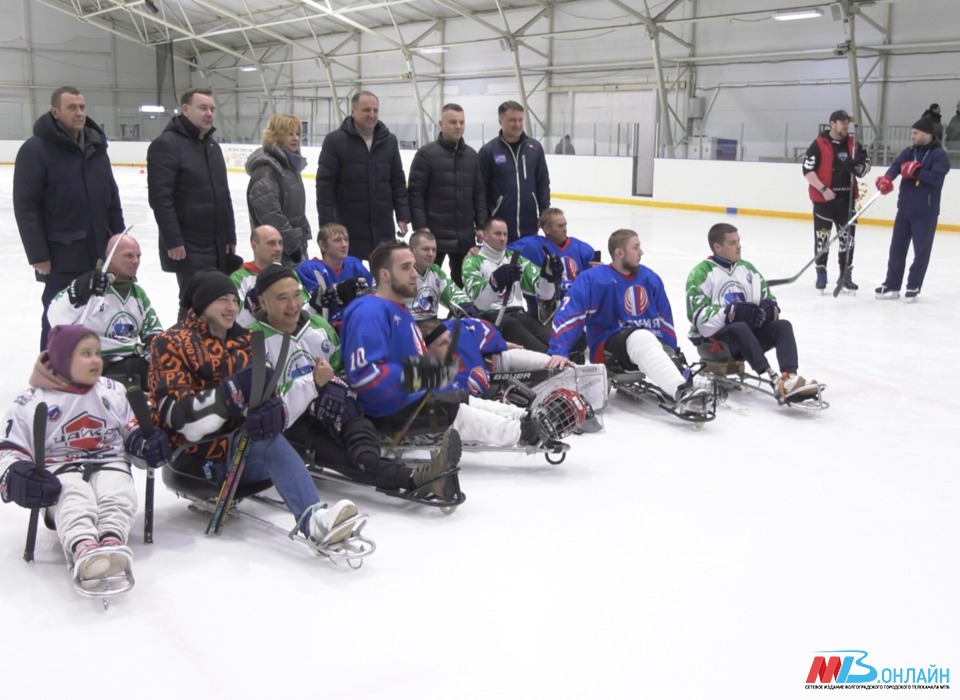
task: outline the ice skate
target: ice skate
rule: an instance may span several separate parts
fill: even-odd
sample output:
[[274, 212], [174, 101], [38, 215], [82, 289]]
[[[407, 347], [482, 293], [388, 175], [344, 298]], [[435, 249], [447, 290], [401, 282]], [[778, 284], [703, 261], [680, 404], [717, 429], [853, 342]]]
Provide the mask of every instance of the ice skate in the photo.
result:
[[816, 277], [815, 288], [821, 292], [825, 292], [827, 285], [827, 271], [825, 265], [816, 265]]
[[855, 294], [859, 287], [852, 279], [852, 272], [848, 271], [845, 276], [843, 283], [843, 291], [848, 294]]
[[895, 300], [899, 298], [900, 294], [899, 290], [893, 290], [889, 288], [884, 284], [882, 284], [875, 289], [875, 298], [881, 300]]
[[920, 290], [918, 289], [910, 289], [908, 288], [904, 295], [905, 301], [908, 303], [914, 303], [917, 301]]
[[438, 451], [431, 461], [416, 468], [412, 477], [416, 488], [414, 494], [437, 499], [444, 502], [454, 504], [462, 500], [460, 492], [457, 467], [462, 453], [462, 446], [459, 433], [451, 427], [443, 435]]

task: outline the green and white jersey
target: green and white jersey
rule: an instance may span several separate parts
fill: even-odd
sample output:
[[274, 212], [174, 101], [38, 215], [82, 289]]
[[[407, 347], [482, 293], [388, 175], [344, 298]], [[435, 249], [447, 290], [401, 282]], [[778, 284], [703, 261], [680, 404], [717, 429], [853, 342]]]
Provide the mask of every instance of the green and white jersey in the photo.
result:
[[[501, 266], [509, 263], [514, 251], [508, 250], [497, 252], [484, 243], [480, 249], [480, 254], [470, 255], [465, 259], [462, 270], [465, 291], [481, 311], [499, 310], [504, 302], [504, 295], [495, 292], [489, 282], [494, 271]], [[521, 281], [514, 284], [506, 300], [507, 308], [525, 308], [523, 293], [534, 295], [545, 302], [554, 298], [554, 285], [540, 278], [540, 268], [526, 258], [518, 257], [518, 263], [523, 271]]]
[[437, 318], [440, 305], [449, 310], [452, 302], [458, 306], [471, 300], [446, 274], [439, 265], [431, 264], [424, 273], [418, 277], [418, 289], [416, 298], [406, 300], [406, 304], [415, 320], [420, 321], [429, 318]]
[[698, 264], [689, 274], [686, 283], [686, 311], [688, 320], [693, 324], [689, 336], [710, 337], [726, 325], [724, 311], [727, 305], [739, 301], [758, 303], [766, 299], [775, 300], [762, 276], [752, 264], [742, 259], [731, 265], [721, 264], [711, 257]]
[[[145, 344], [148, 338], [164, 330], [149, 299], [143, 289], [136, 283], [115, 282], [109, 286], [104, 297], [91, 297], [88, 304], [91, 308], [82, 324], [99, 334], [101, 342], [101, 351], [107, 364], [126, 357], [137, 355], [137, 345]], [[87, 306], [74, 307], [70, 301], [68, 292], [65, 288], [55, 296], [49, 307], [48, 318], [51, 325], [78, 324]]]
[[259, 269], [253, 266], [253, 263], [246, 263], [230, 275], [231, 280], [237, 288], [240, 301], [240, 305], [237, 317], [236, 322], [245, 327], [249, 327], [254, 321], [254, 317], [247, 307], [246, 300], [247, 295], [255, 286]]
[[[318, 357], [326, 359], [338, 373], [342, 368], [339, 337], [327, 321], [319, 316], [303, 311], [296, 332], [292, 335], [286, 361], [280, 370], [282, 374], [276, 388], [288, 411], [288, 426], [293, 424], [317, 397], [318, 391], [313, 379], [313, 371]], [[261, 311], [254, 322], [248, 327], [252, 330], [261, 330], [264, 334], [268, 361], [275, 367], [284, 335], [266, 322], [265, 313]]]

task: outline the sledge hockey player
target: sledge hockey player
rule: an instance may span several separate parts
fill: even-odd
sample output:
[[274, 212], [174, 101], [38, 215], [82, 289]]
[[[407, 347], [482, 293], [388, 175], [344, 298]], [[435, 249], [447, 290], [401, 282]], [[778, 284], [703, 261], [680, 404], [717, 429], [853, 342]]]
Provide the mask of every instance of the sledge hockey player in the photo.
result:
[[425, 319], [438, 317], [439, 306], [443, 306], [456, 316], [476, 317], [480, 315], [480, 311], [464, 291], [457, 286], [435, 262], [437, 255], [437, 246], [435, 236], [427, 229], [418, 229], [410, 238], [409, 245], [415, 259], [415, 267], [418, 274], [418, 286], [416, 296], [405, 301], [415, 320], [420, 321]]
[[[161, 431], [153, 431], [149, 438], [144, 438], [128, 403], [122, 386], [101, 376], [103, 364], [97, 332], [80, 325], [57, 325], [50, 331], [47, 350], [37, 359], [30, 380], [31, 388], [19, 396], [5, 419], [6, 433], [0, 444], [0, 492], [3, 502], [13, 501], [26, 509], [47, 508], [56, 529], [79, 592], [91, 595], [106, 593], [104, 579], [110, 579], [114, 593], [132, 587], [132, 550], [126, 545], [138, 503], [128, 458], [136, 457], [155, 469], [167, 461], [172, 453], [168, 439]], [[43, 450], [45, 469], [35, 464], [38, 447], [34, 442], [36, 409], [41, 402], [47, 404]]]
[[455, 356], [443, 362], [428, 354], [422, 334], [403, 301], [416, 293], [418, 277], [414, 258], [406, 243], [382, 243], [371, 253], [370, 264], [378, 285], [377, 293], [360, 298], [346, 309], [343, 326], [343, 352], [349, 384], [357, 393], [364, 411], [381, 430], [423, 428], [415, 422], [425, 404], [432, 400], [445, 424], [431, 427], [431, 432], [451, 427], [463, 441], [493, 446], [549, 445], [583, 424], [587, 407], [579, 396], [570, 391], [558, 390], [556, 400], [542, 402], [543, 409], [532, 413], [515, 406], [477, 399], [464, 403], [462, 393], [451, 390], [450, 386], [459, 371]]
[[245, 430], [250, 441], [240, 484], [269, 479], [296, 520], [300, 532], [318, 553], [325, 555], [351, 537], [358, 515], [356, 505], [345, 499], [328, 508], [320, 499], [313, 481], [299, 455], [282, 434], [286, 411], [282, 400], [273, 394], [257, 406], [250, 406], [252, 386], [252, 332], [235, 323], [240, 302], [231, 279], [216, 270], [198, 272], [184, 292], [183, 302], [189, 305], [182, 321], [161, 333], [151, 347], [150, 390], [157, 415], [154, 421], [168, 433], [176, 446], [186, 446], [173, 465], [178, 471], [189, 472], [218, 484], [223, 481], [234, 455], [224, 433]]
[[608, 356], [626, 370], [634, 364], [654, 386], [664, 407], [678, 415], [702, 409], [707, 392], [694, 387], [685, 359], [678, 348], [671, 307], [659, 275], [640, 263], [643, 254], [637, 232], [620, 228], [609, 236], [608, 243], [612, 264], [590, 268], [577, 277], [553, 319], [549, 353], [565, 357], [585, 330], [592, 362], [605, 365]]
[[229, 275], [236, 288], [242, 305], [236, 321], [242, 326], [247, 327], [252, 323], [254, 315], [259, 308], [256, 295], [253, 291], [257, 276], [261, 270], [273, 263], [281, 261], [283, 253], [283, 240], [280, 231], [271, 225], [260, 225], [251, 232], [250, 241], [253, 254], [253, 260], [245, 263], [238, 269]]
[[112, 236], [107, 243], [106, 253], [110, 263], [107, 270], [91, 270], [73, 280], [68, 287], [56, 295], [47, 313], [52, 325], [66, 325], [80, 323], [95, 331], [100, 338], [104, 368], [102, 373], [128, 386], [139, 386], [146, 391], [149, 347], [154, 337], [163, 329], [148, 296], [136, 279], [141, 260], [141, 249], [136, 239], [125, 233]]
[[[336, 329], [342, 321], [343, 310], [356, 297], [366, 293], [374, 284], [373, 278], [358, 258], [349, 255], [349, 233], [344, 225], [336, 223], [327, 223], [318, 228], [317, 239], [322, 257], [303, 262], [297, 268], [297, 273], [309, 296], [311, 305], [317, 313], [324, 315]], [[318, 282], [318, 274], [323, 283]]]
[[[511, 262], [514, 253], [507, 250], [508, 226], [502, 219], [492, 218], [484, 226], [480, 251], [467, 257], [463, 267], [464, 290], [481, 311], [482, 317], [497, 324], [504, 338], [530, 350], [546, 352], [550, 336], [548, 328], [526, 312], [523, 293], [534, 295], [541, 301], [554, 300], [556, 284], [560, 282], [564, 266], [559, 257], [548, 255], [540, 268], [519, 255], [516, 263]], [[506, 306], [505, 313], [500, 314], [501, 306]]]
[[[818, 396], [820, 390], [815, 380], [808, 381], [798, 374], [798, 358], [796, 342], [791, 323], [780, 317], [780, 309], [764, 278], [754, 266], [741, 258], [741, 242], [737, 228], [731, 224], [717, 223], [708, 231], [708, 241], [712, 255], [692, 269], [686, 281], [686, 307], [688, 319], [693, 325], [689, 336], [695, 345], [709, 345], [714, 341], [725, 343], [736, 358], [745, 360], [760, 377], [767, 375], [780, 403], [789, 402]], [[765, 357], [765, 351], [775, 347], [781, 375], [777, 375]]]
[[[326, 320], [301, 308], [301, 285], [294, 269], [275, 264], [267, 267], [258, 275], [255, 290], [262, 308], [250, 330], [261, 330], [265, 336], [268, 362], [283, 374], [277, 390], [287, 410], [287, 427], [284, 433], [291, 444], [310, 451], [321, 467], [333, 469], [351, 480], [389, 491], [415, 491], [426, 483], [426, 491], [446, 502], [457, 495], [456, 479], [441, 476], [458, 458], [459, 446], [447, 444], [431, 462], [413, 469], [400, 462], [380, 458], [380, 437], [372, 423], [364, 417], [356, 396], [334, 372], [341, 369], [339, 337]], [[283, 365], [277, 366], [284, 333], [291, 337], [290, 346]]]
[[558, 299], [564, 297], [577, 275], [598, 264], [597, 252], [588, 244], [567, 234], [567, 221], [563, 211], [554, 207], [549, 207], [540, 214], [538, 224], [544, 236], [530, 236], [522, 237], [508, 245], [508, 249], [520, 251], [522, 256], [536, 265], [542, 266], [547, 255], [557, 256], [563, 263], [563, 272], [559, 287]]

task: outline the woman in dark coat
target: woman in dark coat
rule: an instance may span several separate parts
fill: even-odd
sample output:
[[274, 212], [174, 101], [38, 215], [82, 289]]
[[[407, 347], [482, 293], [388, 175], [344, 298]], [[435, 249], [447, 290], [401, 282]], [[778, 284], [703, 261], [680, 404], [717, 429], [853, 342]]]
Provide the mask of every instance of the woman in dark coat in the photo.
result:
[[311, 238], [310, 226], [305, 213], [305, 191], [301, 175], [306, 163], [300, 152], [301, 122], [298, 117], [288, 114], [274, 114], [269, 121], [263, 137], [263, 146], [252, 153], [246, 163], [246, 171], [250, 177], [247, 194], [251, 231], [262, 225], [271, 225], [279, 230], [283, 239], [283, 262], [297, 264], [307, 259], [308, 244]]

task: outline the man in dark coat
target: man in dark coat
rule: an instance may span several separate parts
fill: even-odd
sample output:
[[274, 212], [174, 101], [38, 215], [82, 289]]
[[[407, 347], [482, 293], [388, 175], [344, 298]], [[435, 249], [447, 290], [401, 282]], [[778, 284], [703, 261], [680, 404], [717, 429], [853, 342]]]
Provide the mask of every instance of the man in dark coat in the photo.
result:
[[28, 261], [34, 267], [37, 280], [44, 283], [41, 348], [45, 350], [49, 331], [47, 309], [54, 296], [80, 274], [94, 269], [98, 259], [103, 259], [108, 239], [114, 234], [124, 231], [124, 220], [118, 191], [107, 152], [107, 140], [102, 129], [87, 116], [84, 98], [76, 87], [61, 87], [52, 94], [50, 111], [39, 118], [34, 125], [34, 135], [23, 144], [16, 157], [13, 188], [14, 213]]
[[449, 254], [452, 280], [462, 287], [462, 266], [464, 258], [471, 248], [475, 247], [478, 233], [486, 222], [487, 214], [484, 185], [475, 150], [462, 140], [465, 125], [463, 108], [456, 104], [447, 104], [442, 109], [439, 125], [441, 133], [436, 141], [426, 145], [417, 152], [411, 165], [408, 190], [414, 230], [428, 228], [436, 238], [437, 251], [436, 264], [442, 265], [445, 254]]
[[397, 140], [379, 119], [379, 100], [373, 93], [362, 91], [352, 97], [352, 111], [339, 128], [325, 136], [320, 155], [316, 181], [319, 224], [340, 223], [348, 229], [351, 254], [360, 259], [367, 259], [374, 248], [381, 242], [395, 240], [394, 215], [402, 235], [407, 233], [410, 214], [404, 173]]
[[159, 245], [161, 269], [176, 274], [181, 295], [194, 274], [201, 269], [216, 268], [228, 274], [238, 266], [230, 263], [235, 258], [236, 236], [234, 214], [227, 179], [226, 165], [219, 145], [213, 138], [216, 105], [210, 89], [190, 89], [181, 96], [180, 114], [172, 118], [162, 134], [150, 144], [147, 154], [147, 166], [149, 201], [159, 228]]
[[538, 222], [540, 214], [550, 206], [550, 185], [548, 168], [542, 144], [524, 133], [524, 107], [515, 101], [506, 101], [497, 109], [501, 129], [499, 135], [484, 145], [477, 155], [486, 190], [488, 216], [503, 219], [507, 224], [511, 242], [522, 236], [538, 235]]

